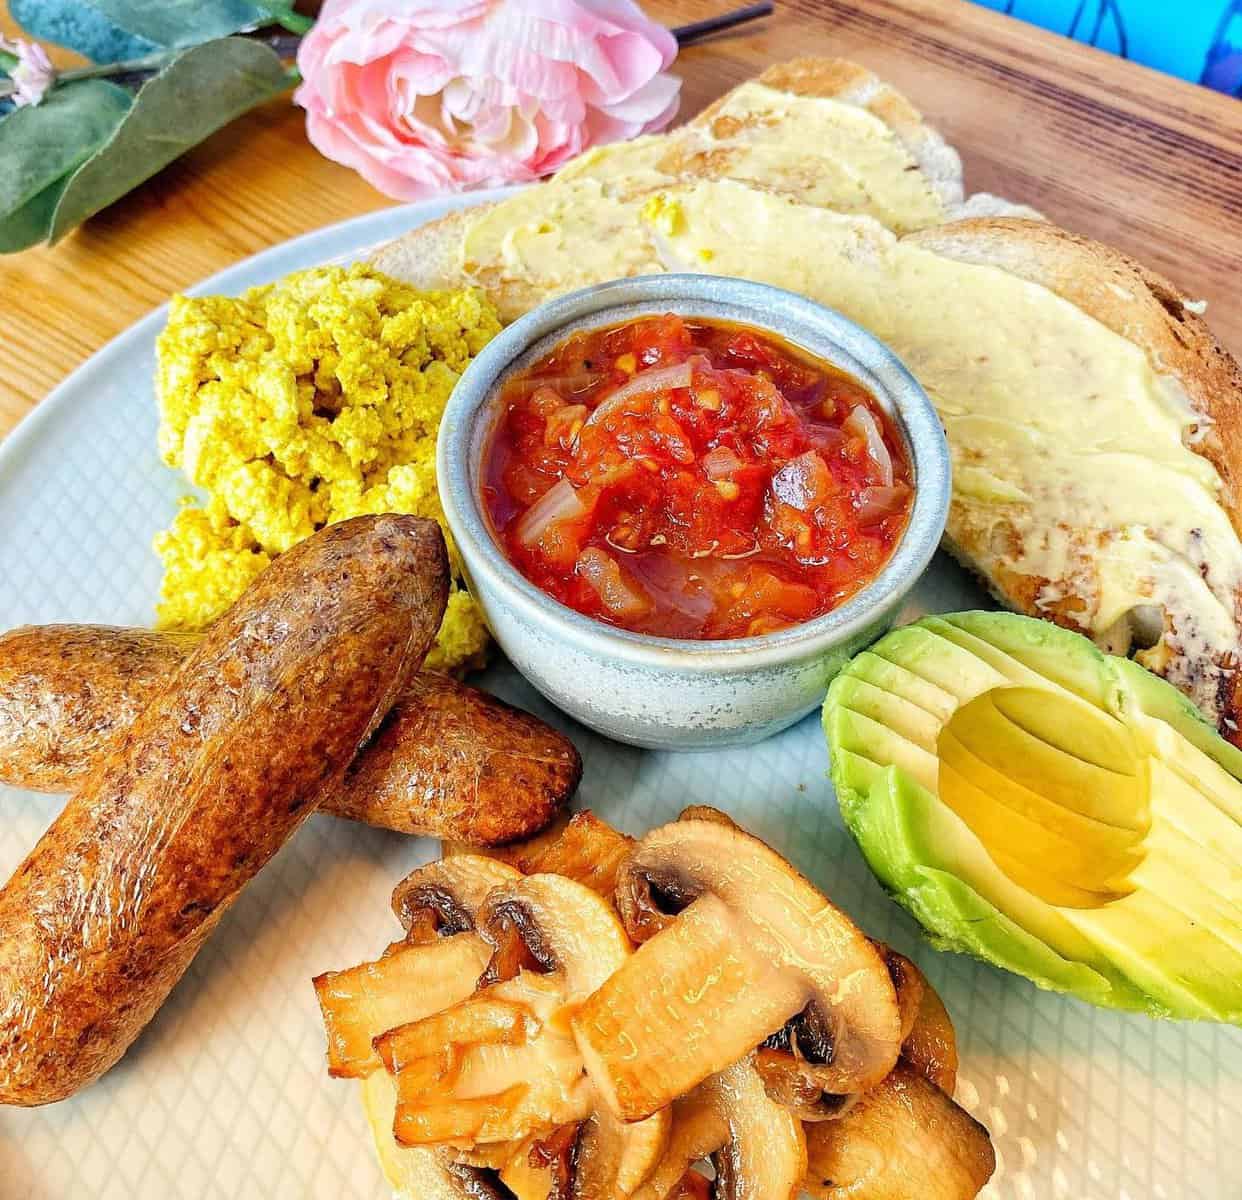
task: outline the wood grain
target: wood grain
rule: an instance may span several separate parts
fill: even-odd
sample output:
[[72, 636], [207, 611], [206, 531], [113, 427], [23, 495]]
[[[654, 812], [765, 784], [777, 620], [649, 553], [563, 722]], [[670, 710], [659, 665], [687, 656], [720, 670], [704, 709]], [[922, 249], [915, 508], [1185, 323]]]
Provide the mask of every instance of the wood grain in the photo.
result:
[[[677, 67], [685, 82], [683, 115], [690, 116], [727, 88], [778, 60], [812, 52], [852, 57], [902, 88], [963, 153], [969, 186], [1034, 204], [1062, 225], [1122, 247], [1209, 302], [1209, 320], [1228, 346], [1242, 354], [1242, 307], [1230, 304], [1242, 267], [1242, 103], [1175, 80], [959, 0], [778, 0], [778, 14], [744, 31], [717, 36], [684, 52]], [[314, 228], [390, 204], [353, 173], [321, 158], [306, 141], [300, 112], [282, 98], [237, 121], [60, 244], [0, 260], [0, 434], [6, 431], [75, 365], [176, 290], [266, 247]], [[672, 25], [720, 12], [729, 0], [647, 0], [650, 14]], [[13, 29], [0, 4], [0, 30]]]

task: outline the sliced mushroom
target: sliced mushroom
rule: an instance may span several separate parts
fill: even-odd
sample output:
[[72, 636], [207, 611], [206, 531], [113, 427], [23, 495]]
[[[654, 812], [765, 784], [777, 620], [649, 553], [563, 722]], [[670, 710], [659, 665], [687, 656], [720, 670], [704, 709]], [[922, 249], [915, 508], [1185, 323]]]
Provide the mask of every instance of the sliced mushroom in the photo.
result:
[[389, 1031], [377, 1040], [376, 1049], [397, 1085], [398, 1099], [394, 1131], [401, 1145], [517, 1141], [557, 1126], [583, 1121], [593, 1112], [594, 1095], [569, 1025], [569, 1013], [628, 958], [631, 946], [611, 906], [585, 886], [552, 874], [517, 878], [491, 891], [479, 913], [479, 930], [494, 948], [493, 962], [483, 978], [489, 983], [471, 998], [429, 1018]]
[[806, 1172], [807, 1154], [802, 1126], [786, 1109], [770, 1100], [752, 1063], [746, 1059], [709, 1078], [673, 1105], [672, 1132], [665, 1154], [647, 1182], [635, 1193], [634, 1200], [668, 1200], [694, 1192], [686, 1176], [699, 1161], [710, 1160], [716, 1173], [708, 1194], [715, 1200], [796, 1200]]
[[755, 1068], [763, 1082], [770, 1099], [786, 1108], [800, 1121], [811, 1123], [838, 1118], [853, 1101], [852, 1095], [836, 1095], [825, 1091], [815, 1076], [815, 1067], [786, 1049], [777, 1049], [766, 1043], [754, 1055]]
[[668, 1145], [671, 1128], [671, 1112], [665, 1109], [642, 1121], [626, 1125], [605, 1109], [599, 1109], [579, 1129], [564, 1200], [613, 1200], [632, 1196], [657, 1167]]
[[328, 1036], [328, 1072], [335, 1077], [364, 1077], [381, 1066], [372, 1041], [388, 1029], [431, 1015], [470, 996], [488, 962], [490, 947], [478, 936], [464, 933], [433, 944], [416, 945], [402, 944], [377, 961], [364, 963], [346, 970], [322, 974], [313, 980]]
[[927, 986], [925, 977], [915, 963], [883, 943], [874, 942], [884, 961], [896, 992], [900, 1016], [901, 1040], [905, 1041], [914, 1027]]
[[903, 1062], [878, 1086], [863, 1094], [841, 1119], [807, 1126], [808, 1173], [804, 1189], [819, 1200], [974, 1200], [995, 1169], [995, 1156], [987, 1130], [911, 1066]]
[[950, 1096], [954, 1094], [958, 1065], [958, 1054], [954, 1027], [941, 999], [929, 983], [925, 981], [919, 1009], [912, 1028], [903, 1042], [902, 1056], [912, 1067]]
[[472, 931], [473, 914], [485, 893], [497, 884], [519, 877], [513, 869], [481, 856], [455, 858], [450, 869], [438, 862], [414, 871], [399, 887], [406, 899], [405, 925], [416, 933], [415, 940], [392, 945], [380, 959], [343, 970], [321, 974], [313, 980], [327, 1033], [329, 1074], [338, 1077], [364, 1077], [382, 1066], [372, 1041], [389, 1029], [428, 1017], [470, 996], [491, 957], [491, 946]]
[[697, 805], [691, 805], [682, 810], [677, 819], [681, 821], [702, 820], [722, 825], [735, 830], [743, 831], [741, 826], [724, 812], [711, 806]]
[[501, 1172], [524, 1147], [526, 1143], [503, 1142], [474, 1145], [465, 1148], [455, 1147], [445, 1147], [442, 1155], [451, 1163]]
[[479, 910], [492, 889], [515, 881], [521, 875], [514, 867], [488, 856], [471, 853], [433, 862], [413, 871], [395, 887], [391, 901], [393, 910], [407, 933], [407, 941], [423, 943], [445, 936], [474, 930]]
[[578, 1126], [565, 1126], [542, 1138], [533, 1138], [523, 1143], [501, 1171], [499, 1177], [518, 1200], [562, 1200], [566, 1188]]
[[573, 1025], [588, 1071], [609, 1108], [624, 1121], [645, 1118], [749, 1053], [797, 1016], [798, 1041], [813, 1046], [825, 1090], [844, 1095], [878, 1083], [893, 1067], [901, 1042], [901, 1022], [895, 989], [880, 954], [852, 922], [768, 846], [736, 828], [708, 819], [678, 821], [645, 836], [618, 875], [617, 902], [629, 934], [644, 945], [580, 1008]]
[[621, 833], [589, 811], [583, 811], [573, 815], [567, 822], [559, 823], [531, 840], [495, 852], [495, 856], [526, 874], [553, 873], [572, 879], [611, 899], [615, 891], [617, 870], [635, 844], [634, 839]]
[[714, 1181], [710, 1181], [696, 1171], [691, 1170], [687, 1172], [674, 1192], [670, 1195], [669, 1200], [711, 1200], [711, 1193]]
[[398, 1200], [514, 1200], [514, 1195], [497, 1177], [494, 1172], [467, 1165], [447, 1162], [435, 1151], [426, 1147], [405, 1148], [398, 1145], [391, 1134], [396, 1105], [396, 1091], [391, 1078], [384, 1071], [376, 1071], [362, 1082], [364, 1109], [371, 1127], [381, 1167]]
[[[756, 1056], [756, 1066], [771, 1098], [789, 1108], [805, 1123], [837, 1119], [854, 1098], [838, 1092], [839, 1072], [831, 1060], [831, 1046], [819, 1024], [810, 1017], [799, 1016], [766, 1041]], [[880, 942], [873, 942], [885, 965], [896, 992], [903, 1044], [914, 1027], [926, 986], [925, 977], [912, 961]]]

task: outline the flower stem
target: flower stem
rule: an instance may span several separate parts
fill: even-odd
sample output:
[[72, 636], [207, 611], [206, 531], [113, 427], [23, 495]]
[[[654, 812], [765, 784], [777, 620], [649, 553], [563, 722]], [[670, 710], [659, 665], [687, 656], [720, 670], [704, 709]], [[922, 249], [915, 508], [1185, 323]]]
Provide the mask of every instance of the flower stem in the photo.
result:
[[16, 55], [4, 50], [0, 50], [0, 71], [11, 73], [19, 64], [19, 59]]
[[159, 70], [174, 58], [182, 50], [163, 50], [141, 57], [113, 63], [98, 64], [88, 67], [72, 69], [57, 73], [57, 81], [64, 83], [93, 78], [103, 78]]
[[671, 31], [681, 48], [708, 36], [772, 14], [776, 5], [770, 0], [764, 0], [764, 2], [751, 4], [723, 14], [674, 28]]

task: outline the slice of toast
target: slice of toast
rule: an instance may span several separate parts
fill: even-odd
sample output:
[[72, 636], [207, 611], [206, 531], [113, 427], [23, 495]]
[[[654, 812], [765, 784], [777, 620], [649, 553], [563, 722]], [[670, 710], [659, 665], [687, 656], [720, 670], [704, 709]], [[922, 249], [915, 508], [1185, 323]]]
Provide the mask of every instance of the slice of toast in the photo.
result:
[[[630, 201], [676, 183], [732, 177], [822, 207], [870, 216], [900, 233], [935, 225], [962, 211], [964, 201], [960, 156], [904, 97], [864, 67], [839, 59], [805, 58], [774, 66], [721, 97], [687, 124], [671, 132], [598, 147], [566, 165], [552, 181], [536, 186], [532, 194], [501, 202], [502, 219], [515, 227], [546, 220], [546, 208], [579, 205], [602, 206], [602, 201]], [[422, 287], [434, 288], [483, 281], [498, 301], [505, 320], [521, 314], [533, 299], [519, 269], [507, 277], [502, 264], [468, 257], [468, 233], [477, 223], [495, 221], [494, 204], [455, 212], [378, 249], [372, 261], [379, 269]], [[988, 211], [1032, 213], [987, 196]]]
[[[1174, 682], [1236, 742], [1242, 701], [1237, 670], [1240, 647], [1238, 628], [1242, 612], [1242, 569], [1238, 561], [1238, 538], [1242, 531], [1242, 368], [1214, 337], [1200, 314], [1202, 306], [1182, 295], [1175, 285], [1113, 248], [1068, 233], [1047, 223], [975, 218], [914, 234], [906, 242], [960, 262], [996, 268], [1050, 291], [1140, 350], [1166, 388], [1169, 411], [1180, 424], [1178, 442], [1211, 469], [1203, 471], [1222, 519], [1214, 536], [1188, 515], [1183, 546], [1185, 577], [1170, 576], [1162, 596], [1154, 586], [1147, 603], [1122, 609], [1113, 620], [1082, 606], [1081, 582], [1018, 569], [1013, 525], [965, 512], [957, 499], [946, 540], [947, 548], [982, 578], [1002, 605], [1086, 632], [1110, 653], [1134, 654], [1143, 665]], [[1061, 524], [1061, 533], [1074, 547], [1066, 562], [1080, 560], [1077, 571], [1089, 571], [1099, 555], [1115, 552], [1117, 532], [1085, 511], [1077, 522]], [[1190, 593], [1209, 588], [1225, 618], [1214, 633], [1198, 616]], [[1134, 459], [1135, 482], [1144, 492], [1162, 486], [1155, 470]], [[1159, 544], [1176, 555], [1166, 530], [1151, 529]]]
[[961, 157], [901, 94], [865, 68], [842, 59], [804, 58], [777, 65], [726, 93], [686, 124], [669, 133], [597, 148], [563, 167], [556, 179], [596, 178], [621, 195], [632, 195], [676, 182], [729, 178], [797, 197], [802, 202], [839, 211], [869, 215], [900, 233], [942, 222], [964, 201]]
[[[745, 84], [704, 114], [689, 132], [614, 152], [613, 165], [634, 154], [632, 178], [584, 161], [561, 178], [494, 205], [457, 213], [389, 246], [377, 261], [381, 268], [426, 287], [473, 283], [485, 289], [508, 321], [554, 294], [621, 276], [670, 270], [695, 270], [750, 278], [798, 291], [845, 313], [889, 343], [925, 385], [944, 422], [954, 461], [954, 494], [945, 543], [1009, 607], [1082, 630], [1111, 652], [1130, 653], [1181, 688], [1236, 742], [1242, 704], [1237, 677], [1242, 617], [1242, 374], [1187, 300], [1170, 284], [1117, 252], [1038, 221], [980, 216], [895, 233], [868, 204], [846, 213], [798, 201], [788, 171], [742, 182], [724, 177], [696, 145], [704, 129], [754, 101]], [[880, 104], [887, 129], [906, 128], [903, 106], [845, 67], [802, 63], [765, 75], [769, 92], [805, 86]], [[958, 207], [941, 197], [946, 213], [989, 213], [1012, 208], [977, 197]], [[741, 133], [718, 125], [714, 134], [738, 146]], [[767, 127], [760, 120], [744, 136], [762, 143]], [[752, 166], [768, 151], [737, 150]]]

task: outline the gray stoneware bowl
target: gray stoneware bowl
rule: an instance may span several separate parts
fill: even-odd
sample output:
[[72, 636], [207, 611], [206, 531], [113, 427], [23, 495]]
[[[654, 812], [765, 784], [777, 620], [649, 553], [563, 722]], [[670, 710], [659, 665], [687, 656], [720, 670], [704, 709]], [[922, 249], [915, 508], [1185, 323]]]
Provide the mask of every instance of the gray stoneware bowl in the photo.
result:
[[[923, 389], [886, 345], [844, 317], [794, 293], [744, 280], [696, 274], [666, 274], [613, 281], [551, 300], [504, 329], [469, 366], [448, 402], [438, 439], [438, 484], [446, 516], [460, 549], [470, 587], [502, 649], [527, 679], [557, 706], [586, 725], [621, 742], [661, 749], [701, 749], [756, 742], [797, 721], [821, 703], [831, 679], [845, 661], [889, 629], [905, 595], [927, 567], [942, 534], [949, 502], [950, 460], [943, 430]], [[842, 606], [823, 616], [772, 634], [736, 640], [673, 640], [623, 631], [575, 612], [539, 590], [510, 565], [498, 545], [481, 501], [480, 464], [499, 414], [499, 386], [510, 373], [530, 365], [570, 333], [664, 312], [744, 323], [773, 333], [852, 374], [868, 386], [902, 435], [914, 469], [915, 501], [908, 526], [893, 555], [874, 581]]]

